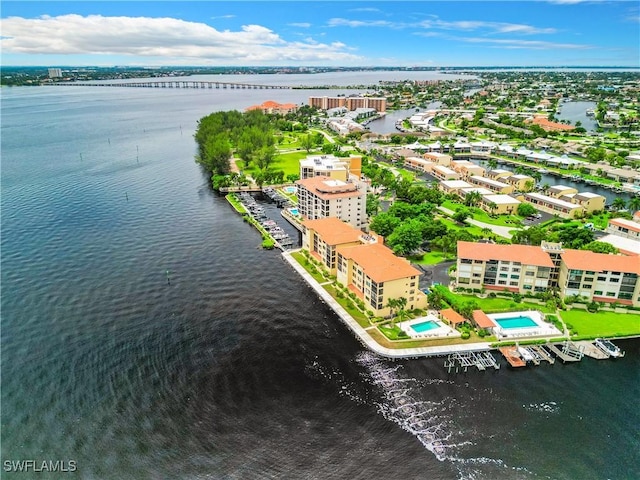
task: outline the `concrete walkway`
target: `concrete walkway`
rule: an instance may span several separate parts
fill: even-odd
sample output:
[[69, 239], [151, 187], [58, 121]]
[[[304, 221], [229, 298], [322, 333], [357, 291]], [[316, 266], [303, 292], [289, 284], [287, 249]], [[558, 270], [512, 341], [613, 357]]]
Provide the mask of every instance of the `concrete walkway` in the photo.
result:
[[360, 342], [368, 349], [384, 357], [391, 358], [406, 358], [423, 357], [445, 355], [458, 352], [481, 351], [486, 351], [491, 350], [490, 343], [476, 343], [464, 345], [462, 344], [446, 346], [421, 347], [415, 348], [393, 349], [382, 346], [375, 341], [367, 331], [370, 327], [365, 328], [359, 325], [355, 319], [349, 315], [347, 311], [291, 256], [292, 251], [282, 253], [283, 258], [290, 264], [319, 296], [325, 303], [331, 307], [338, 316], [352, 331]]
[[[472, 225], [477, 226], [481, 228], [488, 228], [497, 235], [509, 239], [513, 238], [510, 231], [514, 230], [518, 230], [519, 228], [515, 226], [511, 227], [500, 226], [498, 225], [489, 224], [472, 219], [469, 218], [464, 221]], [[450, 216], [454, 215], [455, 212], [445, 207], [439, 206], [438, 209], [444, 213]]]

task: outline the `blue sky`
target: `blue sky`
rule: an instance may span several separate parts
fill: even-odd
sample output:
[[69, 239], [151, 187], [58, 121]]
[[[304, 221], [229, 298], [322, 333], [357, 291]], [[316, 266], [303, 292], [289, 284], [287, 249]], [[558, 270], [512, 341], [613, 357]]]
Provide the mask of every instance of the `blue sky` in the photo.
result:
[[139, 65], [146, 66], [179, 65], [266, 66], [270, 65], [401, 66], [640, 66], [640, 3], [633, 1], [616, 2], [571, 0], [527, 1], [354, 1], [262, 1], [256, 2], [172, 1], [134, 2], [122, 1], [34, 2], [3, 0], [1, 12], [1, 61], [3, 65]]

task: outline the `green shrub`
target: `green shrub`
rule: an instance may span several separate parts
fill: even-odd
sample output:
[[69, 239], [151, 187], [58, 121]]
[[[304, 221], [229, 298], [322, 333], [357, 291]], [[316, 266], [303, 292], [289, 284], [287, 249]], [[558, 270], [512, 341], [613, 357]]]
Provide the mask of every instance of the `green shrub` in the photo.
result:
[[461, 339], [465, 340], [470, 338], [471, 335], [469, 331], [465, 331], [461, 333]]

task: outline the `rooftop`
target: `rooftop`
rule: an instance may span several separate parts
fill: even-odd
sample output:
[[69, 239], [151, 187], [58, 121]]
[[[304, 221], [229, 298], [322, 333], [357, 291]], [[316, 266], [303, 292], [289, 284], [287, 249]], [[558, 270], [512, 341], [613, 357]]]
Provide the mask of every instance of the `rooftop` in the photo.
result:
[[569, 269], [589, 271], [603, 272], [607, 271], [640, 274], [640, 257], [632, 257], [619, 255], [596, 253], [586, 250], [572, 250], [567, 249], [560, 256]]
[[493, 260], [501, 260], [506, 261], [519, 262], [523, 264], [550, 267], [554, 266], [548, 254], [543, 251], [541, 247], [537, 246], [517, 245], [518, 244], [508, 245], [492, 244], [458, 241], [458, 258], [484, 261]]
[[315, 195], [320, 198], [325, 199], [357, 197], [363, 194], [358, 189], [356, 184], [344, 182], [340, 180], [331, 179], [330, 177], [318, 176], [296, 181], [296, 184], [301, 186]]
[[617, 218], [609, 220], [609, 224], [625, 228], [632, 231], [640, 232], [640, 223], [635, 222], [631, 220], [629, 220], [622, 218]]
[[306, 220], [302, 222], [303, 226], [318, 233], [325, 243], [332, 245], [339, 245], [359, 241], [362, 232], [348, 224], [334, 217], [328, 217], [326, 218], [311, 220]]
[[339, 247], [338, 252], [345, 257], [351, 259], [359, 265], [367, 276], [377, 283], [380, 283], [415, 276], [421, 275], [421, 272], [416, 269], [406, 260], [397, 256], [387, 247], [379, 243], [355, 246]]

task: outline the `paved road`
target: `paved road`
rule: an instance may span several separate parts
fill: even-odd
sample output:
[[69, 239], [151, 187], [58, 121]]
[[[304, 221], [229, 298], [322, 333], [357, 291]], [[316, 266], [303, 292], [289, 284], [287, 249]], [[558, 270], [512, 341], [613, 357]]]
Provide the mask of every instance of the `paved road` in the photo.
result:
[[[510, 227], [501, 226], [489, 224], [475, 220], [471, 219], [466, 219], [465, 222], [478, 227], [483, 228], [488, 228], [496, 234], [500, 236], [509, 239], [513, 238], [510, 231], [520, 229], [516, 226]], [[439, 206], [438, 209], [444, 213], [448, 215], [453, 215], [455, 212], [445, 207]]]

